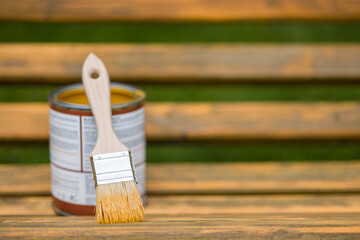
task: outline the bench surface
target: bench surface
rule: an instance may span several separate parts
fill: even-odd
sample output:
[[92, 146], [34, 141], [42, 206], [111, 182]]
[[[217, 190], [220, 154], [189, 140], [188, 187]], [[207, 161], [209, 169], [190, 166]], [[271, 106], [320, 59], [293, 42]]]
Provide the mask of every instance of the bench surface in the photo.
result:
[[64, 239], [63, 237], [81, 239], [106, 238], [141, 239], [207, 238], [216, 239], [277, 239], [281, 238], [302, 239], [360, 239], [360, 161], [345, 161], [339, 162], [296, 163], [244, 163], [204, 164], [149, 164], [147, 169], [148, 177], [147, 189], [149, 194], [145, 221], [140, 223], [116, 225], [97, 225], [93, 217], [56, 217], [51, 207], [49, 165], [0, 165], [0, 238]]
[[[51, 207], [49, 165], [0, 165], [0, 239], [93, 239], [97, 238], [130, 239], [313, 239], [360, 239], [360, 161], [340, 162], [268, 163], [170, 164], [149, 164], [147, 170], [148, 202], [145, 221], [140, 223], [115, 225], [97, 225], [93, 217], [57, 217]], [[0, 47], [0, 84], [36, 83], [52, 84], [78, 82], [83, 61], [89, 52], [94, 52], [106, 63], [112, 80], [131, 83], [186, 84], [293, 84], [323, 85], [328, 84], [356, 84], [360, 82], [360, 45], [343, 43], [295, 44], [272, 43], [246, 44], [142, 44], [2, 43]], [[305, 102], [165, 103], [148, 103], [147, 108], [147, 136], [150, 141], [169, 142], [219, 141], [224, 142], [263, 140], [270, 141], [358, 141], [360, 137], [360, 106], [358, 102], [313, 102]], [[360, 5], [358, 0], [255, 0], [251, 1], [221, 0], [130, 0], [116, 1], [102, 0], [30, 0], [26, 1], [0, 0], [0, 21], [53, 22], [168, 22], [213, 22], [306, 21], [360, 21]], [[0, 103], [0, 143], [22, 144], [48, 141], [48, 106], [44, 103], [19, 103]]]
[[[360, 140], [360, 104], [356, 102], [320, 102], [316, 103], [272, 102], [220, 103], [211, 103], [149, 103], [146, 107], [146, 128], [148, 141], [229, 141], [252, 140]], [[49, 136], [48, 117], [48, 103], [0, 103], [0, 126], [8, 126], [0, 129], [0, 142], [17, 141], [47, 141]]]
[[51, 44], [47, 43], [25, 44], [0, 44], [0, 82], [24, 82], [29, 83], [36, 82], [57, 83], [79, 82], [81, 69], [84, 60], [91, 51], [97, 54], [105, 63], [112, 81], [128, 82], [189, 83], [241, 83], [245, 82], [252, 83], [270, 83], [274, 82], [291, 83], [304, 83], [347, 82], [360, 82], [360, 45], [347, 43], [337, 44], [243, 44], [236, 43], [188, 44], [107, 44], [63, 43]]

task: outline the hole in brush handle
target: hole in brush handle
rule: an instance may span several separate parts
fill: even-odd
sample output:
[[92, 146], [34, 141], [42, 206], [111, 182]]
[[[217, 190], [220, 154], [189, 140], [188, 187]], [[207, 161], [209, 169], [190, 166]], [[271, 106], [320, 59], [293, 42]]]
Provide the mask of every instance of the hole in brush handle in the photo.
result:
[[92, 70], [91, 70], [90, 74], [90, 78], [94, 80], [98, 79], [100, 76], [100, 71], [98, 69], [94, 69]]

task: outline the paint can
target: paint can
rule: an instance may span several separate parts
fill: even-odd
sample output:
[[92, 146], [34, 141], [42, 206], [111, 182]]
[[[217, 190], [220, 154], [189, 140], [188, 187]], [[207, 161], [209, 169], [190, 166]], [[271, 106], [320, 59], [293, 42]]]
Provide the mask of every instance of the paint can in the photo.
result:
[[[48, 96], [50, 107], [49, 111], [50, 133], [51, 192], [53, 199], [53, 207], [57, 214], [64, 215], [95, 215], [95, 210], [96, 198], [93, 177], [89, 157], [89, 155], [96, 144], [97, 134], [96, 126], [82, 83], [65, 86], [53, 91]], [[145, 127], [145, 92], [140, 89], [130, 85], [117, 83], [111, 83], [112, 117], [114, 130], [119, 139], [131, 150], [133, 156], [138, 182], [138, 189], [144, 203], [146, 202], [146, 150]]]

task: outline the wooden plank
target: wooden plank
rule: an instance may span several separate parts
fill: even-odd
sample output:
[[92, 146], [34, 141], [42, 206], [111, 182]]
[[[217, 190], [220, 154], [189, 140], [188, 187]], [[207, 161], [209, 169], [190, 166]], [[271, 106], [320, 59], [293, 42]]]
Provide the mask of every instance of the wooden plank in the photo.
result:
[[219, 82], [314, 82], [345, 81], [360, 82], [360, 44], [318, 44], [314, 45], [274, 44], [189, 44], [124, 44], [0, 44], [0, 82], [80, 82], [82, 64], [89, 53], [93, 52], [99, 56], [107, 66], [112, 81], [133, 82]]
[[230, 163], [184, 164], [151, 164], [148, 168], [148, 183], [147, 188], [150, 194], [228, 194], [293, 193], [359, 192], [360, 174], [358, 173], [360, 169], [360, 161], [352, 162], [284, 163]]
[[5, 104], [0, 106], [0, 135], [5, 137], [0, 137], [3, 141], [7, 141], [13, 139], [14, 141], [23, 140], [47, 140], [49, 135], [49, 129], [48, 108], [46, 104], [40, 103], [26, 103], [22, 104]]
[[56, 1], [46, 0], [28, 0], [20, 4], [10, 0], [0, 0], [0, 20], [31, 21], [62, 21], [66, 22], [73, 21], [158, 21], [215, 21], [264, 20], [360, 20], [360, 5], [358, 0], [320, 0], [312, 1], [294, 0], [290, 1], [282, 0], [254, 0], [249, 3], [248, 1], [220, 0], [213, 1], [195, 0], [172, 1], [158, 0], [149, 1], [141, 0], [112, 1], [108, 0], [99, 1], [93, 0], [89, 1], [81, 0], [60, 0]]
[[55, 215], [55, 213], [51, 206], [52, 198], [48, 196], [44, 197], [4, 197], [0, 198], [0, 216], [4, 216], [17, 215], [24, 216], [28, 215], [36, 216]]
[[[155, 215], [167, 215], [176, 216], [196, 214], [198, 215], [221, 214], [334, 214], [347, 213], [360, 214], [360, 196], [351, 194], [341, 195], [330, 195], [326, 194], [322, 195], [303, 195], [261, 195], [253, 196], [249, 195], [235, 196], [150, 196], [148, 199], [148, 204], [146, 208], [146, 213], [148, 216]], [[0, 197], [0, 216], [50, 216], [55, 214], [51, 206], [52, 201], [51, 197], [32, 197]]]
[[2, 182], [0, 185], [0, 192], [5, 195], [50, 195], [50, 170], [48, 165], [13, 165], [0, 165], [0, 178]]
[[[360, 104], [355, 102], [329, 103], [280, 103], [262, 102], [246, 103], [153, 103], [147, 104], [147, 117], [146, 122], [147, 138], [151, 141], [231, 141], [256, 140], [360, 140]], [[6, 142], [11, 141], [46, 141], [48, 137], [48, 108], [46, 103], [2, 103], [0, 107], [0, 141]]]
[[232, 215], [194, 215], [174, 216], [162, 215], [148, 216], [144, 222], [139, 223], [116, 225], [97, 225], [93, 217], [58, 217], [54, 216], [28, 217], [0, 217], [0, 239], [13, 239], [35, 237], [38, 239], [62, 239], [66, 238], [87, 239], [119, 239], [197, 239], [201, 238], [206, 239], [305, 239], [313, 240], [318, 239], [354, 239], [358, 240], [360, 236], [360, 219], [359, 214], [351, 214], [333, 215], [329, 214], [319, 215], [294, 214], [282, 215], [249, 215], [245, 216], [236, 214]]
[[[272, 194], [295, 193], [339, 193], [360, 192], [360, 161], [345, 161], [343, 162], [292, 163], [221, 163], [217, 164], [213, 163], [203, 164], [148, 164], [147, 169], [147, 190], [150, 195], [207, 194]], [[48, 165], [0, 165], [0, 196], [28, 195], [32, 196], [39, 195], [50, 195], [50, 175]]]

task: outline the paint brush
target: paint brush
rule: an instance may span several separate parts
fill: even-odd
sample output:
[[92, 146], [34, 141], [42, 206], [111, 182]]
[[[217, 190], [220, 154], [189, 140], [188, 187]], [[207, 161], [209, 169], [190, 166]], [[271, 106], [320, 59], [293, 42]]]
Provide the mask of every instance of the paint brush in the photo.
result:
[[82, 79], [87, 97], [89, 101], [96, 123], [98, 135], [96, 144], [90, 156], [91, 165], [96, 189], [96, 216], [97, 222], [102, 224], [135, 222], [142, 221], [144, 217], [144, 208], [137, 187], [135, 170], [130, 151], [117, 137], [113, 129], [111, 103], [110, 82], [108, 74], [104, 64], [98, 57], [91, 53], [87, 58], [84, 63], [82, 71]]

